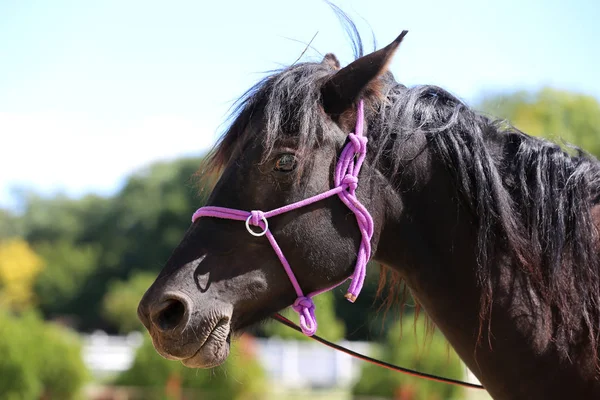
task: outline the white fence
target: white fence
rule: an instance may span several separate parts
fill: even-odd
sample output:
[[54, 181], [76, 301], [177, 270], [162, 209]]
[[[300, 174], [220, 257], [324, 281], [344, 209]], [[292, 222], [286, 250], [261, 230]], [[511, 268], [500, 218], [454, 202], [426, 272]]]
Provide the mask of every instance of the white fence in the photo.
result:
[[134, 333], [127, 336], [110, 336], [100, 331], [90, 335], [82, 335], [83, 339], [83, 359], [86, 365], [94, 375], [101, 377], [119, 373], [128, 369], [133, 363], [135, 352], [144, 339], [141, 333]]
[[[286, 341], [273, 338], [264, 340], [258, 340], [258, 357], [265, 369], [270, 379], [288, 388], [305, 387], [319, 388], [340, 387], [350, 386], [359, 376], [362, 362], [343, 353], [331, 349], [317, 342]], [[361, 353], [369, 353], [369, 343], [363, 342], [343, 342], [339, 344]]]

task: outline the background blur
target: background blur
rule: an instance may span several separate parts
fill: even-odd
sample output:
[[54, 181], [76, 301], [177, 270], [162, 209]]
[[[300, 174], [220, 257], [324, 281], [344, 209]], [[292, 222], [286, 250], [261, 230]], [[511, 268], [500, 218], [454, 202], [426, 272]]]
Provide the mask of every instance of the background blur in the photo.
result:
[[[323, 1], [234, 1], [212, 2], [105, 1], [99, 2], [1, 0], [0, 13], [0, 399], [440, 399], [482, 399], [485, 395], [395, 374], [356, 362], [272, 324], [256, 329], [236, 343], [234, 356], [223, 366], [209, 372], [184, 369], [179, 363], [161, 359], [153, 350], [135, 315], [137, 303], [188, 226], [191, 214], [206, 200], [190, 181], [203, 156], [223, 130], [231, 103], [267, 72], [298, 60], [319, 60], [326, 52], [334, 52], [344, 64], [352, 61], [350, 44], [334, 14]], [[480, 2], [341, 0], [336, 3], [352, 17], [361, 31], [367, 52], [373, 50], [370, 30], [381, 48], [406, 28], [410, 31], [390, 67], [397, 79], [407, 85], [438, 84], [477, 109], [507, 119], [530, 134], [573, 143], [600, 157], [600, 51], [600, 3], [593, 0]], [[439, 334], [425, 337], [426, 322], [408, 305], [401, 325], [398, 308], [381, 312], [382, 301], [375, 296], [379, 268], [374, 264], [358, 303], [344, 302], [342, 290], [318, 297], [320, 334], [391, 362], [454, 378], [473, 379]], [[313, 36], [312, 48], [302, 52]]]

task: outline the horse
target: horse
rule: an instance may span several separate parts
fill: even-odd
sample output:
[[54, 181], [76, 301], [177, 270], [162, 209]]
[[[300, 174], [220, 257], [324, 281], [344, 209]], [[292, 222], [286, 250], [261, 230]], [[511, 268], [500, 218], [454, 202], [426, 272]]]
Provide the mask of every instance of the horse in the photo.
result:
[[[204, 170], [218, 177], [205, 207], [199, 210], [185, 235], [139, 303], [138, 316], [151, 335], [157, 353], [193, 368], [211, 368], [226, 361], [232, 336], [291, 305], [299, 313], [304, 333], [315, 334], [317, 313], [310, 297], [352, 278], [348, 301], [356, 301], [367, 260], [382, 264], [383, 270], [404, 283], [464, 362], [494, 399], [527, 399], [600, 398], [599, 364], [600, 304], [599, 244], [600, 214], [600, 163], [580, 149], [569, 150], [545, 139], [532, 137], [505, 122], [476, 111], [441, 87], [427, 85], [408, 87], [399, 83], [387, 68], [406, 32], [389, 45], [366, 55], [361, 52], [344, 68], [334, 54], [328, 53], [318, 62], [299, 62], [271, 73], [242, 96], [233, 111], [232, 122], [210, 154]], [[338, 165], [342, 163], [348, 168], [340, 179]]]

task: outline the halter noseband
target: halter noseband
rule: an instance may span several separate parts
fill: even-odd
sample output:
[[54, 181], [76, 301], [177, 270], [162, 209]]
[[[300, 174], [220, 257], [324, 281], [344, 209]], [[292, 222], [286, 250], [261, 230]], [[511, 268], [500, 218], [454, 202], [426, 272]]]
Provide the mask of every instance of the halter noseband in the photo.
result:
[[[304, 295], [292, 270], [280, 247], [269, 229], [268, 222], [269, 218], [309, 205], [337, 194], [340, 199], [355, 215], [362, 238], [358, 252], [354, 273], [349, 277], [352, 281], [345, 296], [350, 302], [354, 302], [362, 289], [366, 273], [366, 266], [371, 255], [371, 240], [373, 233], [373, 220], [367, 209], [360, 202], [356, 196], [355, 192], [358, 185], [358, 176], [366, 155], [367, 139], [363, 134], [364, 122], [364, 108], [362, 99], [358, 105], [358, 109], [355, 132], [348, 135], [349, 141], [343, 149], [335, 169], [334, 180], [335, 187], [325, 192], [291, 204], [266, 212], [255, 210], [250, 212], [246, 211], [214, 206], [207, 206], [199, 209], [192, 215], [192, 223], [201, 217], [211, 217], [244, 221], [248, 232], [254, 236], [266, 236], [282, 265], [297, 295], [297, 299], [292, 306], [293, 310], [299, 314], [300, 327], [305, 335], [310, 336], [315, 335], [317, 328], [317, 323], [315, 315], [315, 307], [312, 297], [332, 289], [342, 284], [345, 280], [333, 286]], [[259, 232], [254, 231], [251, 226], [261, 228]]]

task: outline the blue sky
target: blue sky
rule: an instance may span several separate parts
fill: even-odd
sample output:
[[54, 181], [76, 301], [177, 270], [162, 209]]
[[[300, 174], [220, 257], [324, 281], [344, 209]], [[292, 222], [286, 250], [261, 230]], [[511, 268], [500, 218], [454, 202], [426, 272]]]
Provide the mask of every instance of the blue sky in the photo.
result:
[[[287, 1], [271, 0], [206, 2], [202, 1], [51, 1], [1, 0], [0, 11], [0, 207], [15, 206], [14, 187], [27, 188], [46, 194], [61, 192], [76, 196], [89, 192], [109, 194], [118, 189], [126, 176], [151, 162], [202, 153], [217, 139], [230, 103], [270, 70], [294, 62], [305, 46], [291, 39], [307, 42], [318, 32], [313, 44], [320, 53], [333, 52], [345, 63], [351, 61], [351, 50], [342, 28], [329, 8], [320, 0]], [[374, 31], [380, 47], [395, 38], [404, 28], [410, 31], [390, 67], [398, 79], [406, 84], [438, 84], [473, 104], [483, 93], [519, 89], [536, 89], [545, 85], [586, 93], [600, 98], [600, 23], [600, 3], [596, 0], [461, 1], [337, 0], [338, 4], [356, 20], [370, 51], [370, 28]], [[322, 56], [309, 49], [303, 59], [319, 60]]]

